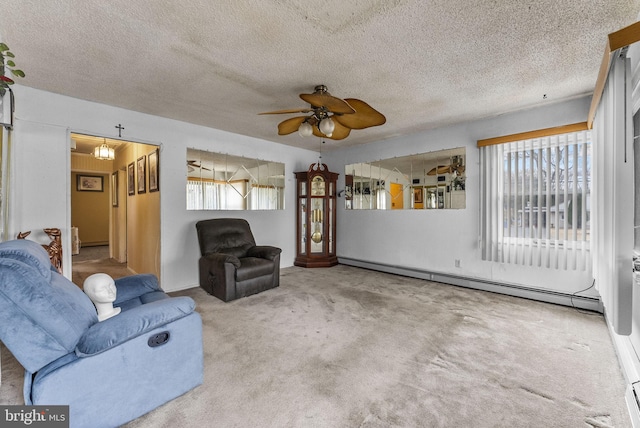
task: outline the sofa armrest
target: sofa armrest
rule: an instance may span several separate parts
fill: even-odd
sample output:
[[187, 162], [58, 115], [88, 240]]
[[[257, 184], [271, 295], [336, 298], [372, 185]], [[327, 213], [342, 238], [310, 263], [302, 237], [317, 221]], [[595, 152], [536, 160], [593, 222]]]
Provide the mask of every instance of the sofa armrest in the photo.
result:
[[150, 274], [138, 274], [117, 279], [114, 281], [117, 289], [116, 298], [113, 305], [118, 305], [123, 302], [136, 298], [148, 293], [162, 290], [158, 283], [157, 276]]
[[[239, 258], [232, 255], [221, 253], [209, 253], [202, 257], [202, 259], [206, 260], [210, 267], [215, 267], [216, 269], [223, 270], [225, 263], [230, 263], [238, 269], [241, 265]], [[211, 273], [212, 272], [210, 268]]]
[[272, 246], [256, 246], [249, 249], [247, 253], [247, 257], [253, 257], [266, 259], [270, 260], [274, 260], [277, 255], [281, 254], [282, 249]]
[[195, 302], [189, 297], [183, 296], [159, 300], [130, 309], [104, 321], [97, 323], [90, 327], [80, 339], [74, 352], [80, 357], [84, 357], [100, 353], [119, 345], [156, 328], [191, 314], [195, 308]]

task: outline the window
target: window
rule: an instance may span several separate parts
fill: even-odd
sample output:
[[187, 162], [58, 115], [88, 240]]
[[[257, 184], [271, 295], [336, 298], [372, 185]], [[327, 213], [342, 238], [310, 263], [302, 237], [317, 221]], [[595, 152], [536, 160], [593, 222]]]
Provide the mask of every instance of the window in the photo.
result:
[[481, 147], [482, 235], [483, 260], [566, 269], [588, 269], [590, 265], [591, 135], [589, 131], [573, 132]]

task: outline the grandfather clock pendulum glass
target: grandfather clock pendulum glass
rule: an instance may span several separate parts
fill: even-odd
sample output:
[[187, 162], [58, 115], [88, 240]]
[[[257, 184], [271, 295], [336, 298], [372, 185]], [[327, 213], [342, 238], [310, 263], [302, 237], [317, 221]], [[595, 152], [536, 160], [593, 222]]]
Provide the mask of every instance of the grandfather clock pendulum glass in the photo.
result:
[[297, 253], [294, 265], [304, 267], [328, 267], [338, 264], [335, 239], [336, 225], [336, 185], [338, 174], [329, 171], [326, 165], [318, 162], [310, 165], [309, 170], [295, 173], [297, 189], [297, 225], [296, 229], [297, 243]]

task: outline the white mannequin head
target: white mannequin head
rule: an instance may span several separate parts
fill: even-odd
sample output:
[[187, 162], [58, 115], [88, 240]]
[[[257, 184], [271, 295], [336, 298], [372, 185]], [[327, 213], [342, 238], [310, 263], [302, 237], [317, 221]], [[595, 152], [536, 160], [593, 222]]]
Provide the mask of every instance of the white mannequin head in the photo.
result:
[[113, 308], [113, 302], [115, 301], [117, 292], [113, 278], [106, 274], [102, 273], [98, 273], [90, 276], [84, 281], [83, 288], [84, 291], [95, 305], [98, 315], [98, 320], [102, 321], [120, 313], [121, 308]]

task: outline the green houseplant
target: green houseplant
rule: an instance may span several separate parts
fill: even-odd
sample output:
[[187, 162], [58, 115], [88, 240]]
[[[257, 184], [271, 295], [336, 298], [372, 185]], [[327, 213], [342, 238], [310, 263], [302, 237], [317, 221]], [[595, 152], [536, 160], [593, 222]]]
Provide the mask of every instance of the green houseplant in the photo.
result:
[[14, 60], [15, 56], [6, 44], [0, 42], [0, 96], [13, 84], [16, 82], [10, 77], [5, 75], [8, 70], [13, 77], [24, 77], [25, 73], [21, 70], [16, 68], [16, 65]]

